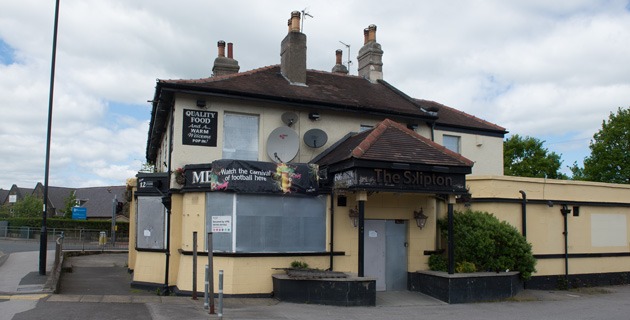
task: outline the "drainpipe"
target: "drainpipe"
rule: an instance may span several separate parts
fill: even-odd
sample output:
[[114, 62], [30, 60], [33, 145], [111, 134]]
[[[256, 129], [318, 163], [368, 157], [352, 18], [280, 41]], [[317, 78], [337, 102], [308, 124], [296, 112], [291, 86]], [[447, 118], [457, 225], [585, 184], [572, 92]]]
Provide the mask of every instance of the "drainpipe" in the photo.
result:
[[568, 247], [568, 215], [571, 211], [566, 204], [563, 204], [561, 209], [560, 210], [561, 214], [563, 215], [564, 223], [564, 230], [563, 235], [564, 233], [565, 265], [565, 281], [568, 289], [570, 286], [568, 278], [569, 273], [568, 266], [569, 268]]
[[169, 283], [170, 252], [170, 228], [171, 223], [170, 219], [171, 215], [171, 199], [172, 195], [170, 191], [170, 179], [172, 170], [171, 169], [173, 146], [173, 135], [175, 108], [173, 104], [172, 108], [171, 117], [169, 127], [169, 145], [168, 164], [167, 173], [168, 171], [169, 190], [165, 197], [167, 197], [166, 202], [163, 196], [163, 202], [167, 210], [166, 225], [166, 241], [165, 264], [164, 287], [163, 295], [167, 296], [170, 294]]
[[449, 195], [448, 206], [448, 274], [454, 274], [454, 252], [455, 248], [454, 241], [454, 214], [453, 203], [455, 202], [454, 195]]
[[332, 271], [333, 269], [334, 246], [334, 217], [335, 219], [334, 210], [334, 191], [331, 191], [330, 196], [331, 197], [330, 206], [331, 217], [330, 220], [330, 249], [329, 266], [329, 270]]
[[365, 203], [367, 199], [367, 191], [359, 191], [357, 194], [358, 208], [359, 212], [358, 223], [358, 277], [364, 277], [364, 254], [365, 256], [364, 247], [364, 241]]
[[526, 226], [527, 216], [526, 208], [527, 198], [525, 191], [521, 190], [519, 190], [519, 194], [520, 192], [522, 196], [521, 210], [522, 226], [522, 234], [525, 239], [527, 236], [527, 230]]

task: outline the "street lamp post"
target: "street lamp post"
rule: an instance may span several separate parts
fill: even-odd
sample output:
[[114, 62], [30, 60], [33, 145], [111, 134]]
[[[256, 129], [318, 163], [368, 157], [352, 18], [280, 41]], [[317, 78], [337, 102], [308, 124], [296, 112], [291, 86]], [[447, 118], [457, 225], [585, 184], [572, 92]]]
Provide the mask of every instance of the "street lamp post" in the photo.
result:
[[52, 53], [51, 70], [49, 96], [49, 104], [47, 130], [46, 152], [45, 167], [45, 172], [43, 200], [42, 225], [40, 235], [39, 275], [45, 275], [46, 273], [47, 236], [47, 228], [46, 224], [48, 207], [48, 189], [50, 153], [51, 136], [53, 103], [54, 84], [57, 38], [58, 23], [59, 9], [59, 4], [60, 0], [56, 0], [54, 23]]

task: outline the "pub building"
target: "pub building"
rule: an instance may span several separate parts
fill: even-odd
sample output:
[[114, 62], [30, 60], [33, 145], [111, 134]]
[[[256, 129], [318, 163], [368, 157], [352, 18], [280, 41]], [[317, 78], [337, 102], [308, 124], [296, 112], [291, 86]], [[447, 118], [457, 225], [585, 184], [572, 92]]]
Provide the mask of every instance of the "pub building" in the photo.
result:
[[[268, 296], [273, 291], [272, 276], [296, 261], [306, 262], [310, 267], [344, 272], [374, 279], [377, 291], [407, 290], [409, 275], [419, 270], [428, 270], [428, 255], [449, 248], [437, 230], [436, 221], [451, 214], [463, 199], [470, 198], [467, 177], [477, 177], [480, 184], [502, 177], [504, 128], [435, 102], [410, 97], [383, 79], [382, 47], [376, 40], [376, 25], [364, 29], [364, 44], [358, 53], [358, 76], [351, 75], [343, 64], [341, 50], [336, 51], [336, 62], [331, 72], [306, 69], [306, 35], [300, 32], [300, 12], [293, 12], [288, 23], [288, 32], [280, 46], [280, 64], [242, 72], [234, 56], [232, 43], [220, 42], [210, 78], [188, 80], [158, 80], [154, 96], [146, 152], [147, 161], [155, 166], [156, 173], [140, 173], [127, 183], [134, 193], [130, 226], [129, 268], [133, 273], [132, 287], [162, 288], [188, 295], [192, 289], [194, 233], [199, 253], [196, 288], [203, 288], [203, 277], [208, 249], [208, 233], [212, 233], [213, 269], [224, 271], [224, 294], [239, 296]], [[518, 189], [506, 195], [520, 209]], [[563, 274], [552, 268], [547, 274]], [[524, 181], [536, 186], [537, 181]]]

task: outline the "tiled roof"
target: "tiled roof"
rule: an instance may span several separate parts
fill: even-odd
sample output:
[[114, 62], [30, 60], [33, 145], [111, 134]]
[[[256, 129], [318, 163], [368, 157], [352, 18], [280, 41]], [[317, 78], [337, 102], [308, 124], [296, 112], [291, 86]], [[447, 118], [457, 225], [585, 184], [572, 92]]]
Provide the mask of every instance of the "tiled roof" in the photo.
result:
[[287, 79], [281, 74], [279, 65], [275, 65], [240, 73], [223, 76], [192, 80], [159, 80], [159, 84], [167, 86], [171, 85], [195, 88], [196, 90], [247, 96], [300, 103], [312, 104], [317, 106], [349, 109], [359, 111], [367, 111], [418, 117], [433, 118], [426, 110], [422, 110], [415, 100], [403, 94], [384, 81], [373, 83], [361, 77], [313, 70], [307, 70], [306, 85], [291, 85]]
[[9, 194], [9, 190], [0, 189], [0, 205], [2, 205], [6, 200]]
[[506, 129], [502, 127], [458, 110], [433, 101], [420, 99], [415, 99], [420, 106], [427, 110], [435, 110], [438, 114], [437, 124], [447, 126], [483, 130], [490, 131], [494, 131], [502, 133], [506, 133]]
[[87, 214], [88, 218], [107, 217], [112, 217], [114, 194], [116, 197], [118, 202], [126, 202], [125, 198], [126, 186], [110, 186], [108, 187], [93, 187], [76, 189], [76, 193], [75, 195], [77, 200], [86, 201], [82, 206], [87, 208]]
[[345, 140], [338, 145], [316, 161], [320, 165], [328, 165], [341, 162], [352, 158], [365, 160], [384, 161], [402, 163], [445, 166], [472, 167], [472, 161], [422, 136], [400, 124], [388, 119], [386, 119], [370, 130], [359, 133]]

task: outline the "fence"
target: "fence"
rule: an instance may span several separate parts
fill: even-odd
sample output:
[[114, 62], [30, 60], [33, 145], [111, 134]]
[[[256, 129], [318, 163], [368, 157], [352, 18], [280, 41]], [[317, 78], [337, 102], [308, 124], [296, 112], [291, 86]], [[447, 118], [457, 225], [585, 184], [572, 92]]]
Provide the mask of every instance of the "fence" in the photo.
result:
[[[128, 232], [116, 232], [116, 238], [114, 243], [110, 231], [86, 229], [72, 229], [52, 228], [47, 230], [47, 238], [51, 242], [63, 235], [63, 250], [128, 250], [128, 242], [129, 237]], [[14, 227], [0, 226], [0, 239], [9, 239], [28, 240], [39, 241], [41, 233], [41, 228], [25, 227]]]

